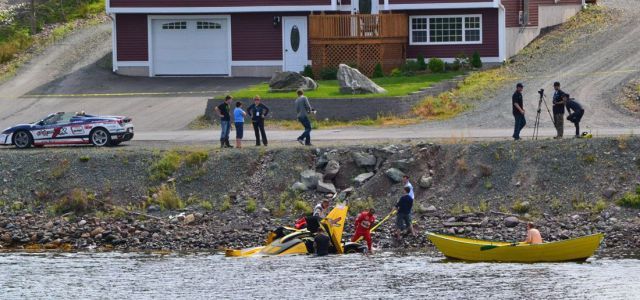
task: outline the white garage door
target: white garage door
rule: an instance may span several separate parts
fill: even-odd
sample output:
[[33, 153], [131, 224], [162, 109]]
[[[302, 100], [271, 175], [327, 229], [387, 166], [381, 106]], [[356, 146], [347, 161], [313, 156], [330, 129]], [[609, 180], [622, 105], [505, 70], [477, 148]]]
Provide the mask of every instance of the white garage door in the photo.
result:
[[225, 75], [229, 73], [229, 48], [227, 19], [207, 18], [203, 19], [156, 19], [152, 21], [152, 36], [153, 74], [158, 75]]

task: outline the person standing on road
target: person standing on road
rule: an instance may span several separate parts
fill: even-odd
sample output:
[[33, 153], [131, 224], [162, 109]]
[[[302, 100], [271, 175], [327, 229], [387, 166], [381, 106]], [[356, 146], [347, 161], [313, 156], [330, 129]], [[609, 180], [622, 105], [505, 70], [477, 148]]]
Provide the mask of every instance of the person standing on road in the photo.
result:
[[298, 120], [304, 127], [304, 132], [296, 139], [299, 143], [307, 146], [311, 146], [311, 138], [310, 133], [312, 129], [310, 121], [308, 117], [308, 113], [316, 113], [311, 107], [308, 98], [304, 94], [303, 90], [299, 89], [297, 92], [298, 97], [295, 101], [295, 106]]
[[523, 90], [523, 84], [519, 82], [516, 86], [516, 91], [512, 97], [512, 112], [515, 119], [514, 132], [513, 136], [514, 140], [520, 140], [520, 131], [524, 128], [526, 124], [525, 115], [525, 111], [523, 108], [523, 98], [522, 94]]
[[574, 124], [576, 129], [575, 134], [576, 139], [581, 137], [579, 124], [584, 114], [584, 110], [582, 106], [576, 101], [572, 98], [570, 98], [570, 94], [563, 94], [563, 98], [566, 103], [566, 108], [569, 115], [566, 119]]
[[553, 97], [553, 107], [554, 123], [557, 133], [556, 137], [553, 139], [561, 139], [563, 136], [563, 128], [565, 108], [565, 104], [564, 100], [562, 96], [564, 93], [560, 88], [560, 83], [555, 81], [554, 86], [555, 91]]
[[242, 148], [243, 131], [244, 119], [247, 114], [246, 113], [242, 108], [242, 103], [238, 101], [237, 103], [236, 101], [236, 107], [234, 110], [234, 120], [236, 131], [236, 148]]
[[229, 148], [233, 147], [229, 143], [229, 136], [231, 128], [230, 111], [230, 104], [233, 98], [231, 95], [227, 95], [223, 103], [216, 107], [215, 106], [215, 110], [220, 117], [221, 125], [221, 135], [220, 140], [221, 144], [221, 148]]
[[254, 104], [250, 105], [247, 110], [248, 115], [251, 117], [254, 131], [256, 139], [256, 146], [261, 146], [261, 136], [262, 138], [262, 144], [267, 147], [268, 143], [267, 138], [264, 126], [264, 120], [270, 111], [268, 107], [261, 103], [261, 99], [259, 95], [254, 96]]

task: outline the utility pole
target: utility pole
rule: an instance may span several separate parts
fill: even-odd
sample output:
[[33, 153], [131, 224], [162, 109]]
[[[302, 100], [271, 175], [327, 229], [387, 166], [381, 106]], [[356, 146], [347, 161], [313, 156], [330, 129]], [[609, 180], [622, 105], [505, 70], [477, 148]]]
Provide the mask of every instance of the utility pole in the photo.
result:
[[31, 18], [31, 33], [32, 35], [36, 34], [37, 27], [36, 20], [36, 16], [35, 1], [37, 0], [30, 0]]

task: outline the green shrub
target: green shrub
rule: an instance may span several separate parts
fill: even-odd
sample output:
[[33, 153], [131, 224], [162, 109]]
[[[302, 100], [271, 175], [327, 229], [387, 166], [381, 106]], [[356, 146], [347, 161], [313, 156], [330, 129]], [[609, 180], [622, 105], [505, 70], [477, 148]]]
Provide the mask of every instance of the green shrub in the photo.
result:
[[396, 68], [392, 69], [392, 70], [390, 74], [391, 77], [400, 77], [402, 76], [402, 72], [399, 68]]
[[470, 69], [470, 61], [468, 56], [463, 52], [459, 54], [455, 57], [455, 58], [452, 65], [452, 68], [456, 70], [466, 70]]
[[212, 202], [208, 201], [202, 201], [200, 204], [200, 206], [202, 209], [210, 211], [213, 210], [213, 206]]
[[185, 205], [183, 201], [178, 194], [175, 188], [175, 185], [171, 184], [164, 184], [160, 186], [157, 192], [157, 196], [156, 200], [162, 209], [167, 209], [171, 210], [176, 209], [181, 209], [185, 207]]
[[520, 214], [524, 214], [528, 212], [530, 208], [529, 205], [519, 200], [516, 200], [512, 206], [512, 210], [516, 213]]
[[71, 190], [69, 194], [61, 199], [55, 207], [55, 213], [62, 214], [70, 212], [79, 213], [87, 212], [90, 208], [90, 198], [85, 191], [77, 188], [72, 190]]
[[320, 72], [320, 79], [325, 80], [335, 80], [337, 79], [337, 75], [338, 69], [333, 67], [326, 67], [328, 68], [323, 68]]
[[454, 60], [453, 63], [445, 63], [445, 70], [450, 71], [458, 71], [461, 69], [461, 65], [459, 61], [458, 60]]
[[408, 60], [401, 66], [401, 71], [402, 69], [403, 73], [409, 73], [413, 74], [415, 72], [420, 70], [420, 66], [418, 62], [414, 60]]
[[315, 78], [314, 75], [312, 67], [309, 65], [305, 65], [303, 70], [300, 74], [306, 77], [313, 78], [311, 79]]
[[88, 162], [90, 159], [90, 157], [88, 156], [80, 156], [79, 159], [80, 162]]
[[622, 198], [620, 198], [617, 202], [618, 205], [625, 207], [634, 208], [639, 208], [640, 210], [640, 187], [639, 185], [636, 189], [635, 193], [629, 192], [624, 194]]
[[375, 207], [375, 203], [373, 199], [370, 197], [365, 200], [361, 199], [356, 199], [355, 201], [351, 201], [349, 206], [350, 206], [349, 212], [353, 215], [355, 215], [360, 213], [360, 212], [370, 208]]
[[257, 208], [257, 204], [255, 199], [249, 198], [247, 201], [245, 210], [247, 213], [251, 213], [255, 212]]
[[379, 62], [378, 64], [375, 65], [374, 71], [372, 77], [373, 78], [379, 78], [384, 77], [384, 74], [382, 66]]
[[186, 165], [189, 167], [199, 167], [203, 165], [208, 159], [210, 154], [206, 151], [202, 150], [203, 151], [195, 151], [190, 153], [186, 156], [184, 160]]
[[482, 67], [482, 63], [480, 55], [476, 49], [473, 54], [470, 62], [472, 67], [476, 68], [480, 68]]
[[312, 212], [312, 209], [310, 205], [306, 201], [302, 200], [296, 200], [294, 203], [294, 210], [301, 213], [308, 214]]
[[603, 199], [599, 200], [594, 204], [592, 208], [592, 212], [595, 214], [598, 214], [605, 210], [607, 208], [607, 204]]
[[177, 152], [173, 151], [169, 151], [164, 154], [160, 159], [151, 165], [150, 170], [150, 176], [151, 180], [162, 180], [166, 179], [170, 176], [179, 168], [181, 161], [181, 157]]
[[224, 212], [225, 211], [229, 210], [231, 207], [231, 200], [229, 196], [227, 195], [225, 195], [223, 199], [223, 201], [220, 207], [220, 211]]
[[427, 68], [427, 64], [425, 60], [424, 55], [420, 53], [417, 57], [418, 69], [422, 71], [426, 70]]
[[442, 59], [436, 58], [431, 58], [429, 61], [428, 66], [430, 71], [434, 73], [439, 73], [444, 72], [444, 62]]

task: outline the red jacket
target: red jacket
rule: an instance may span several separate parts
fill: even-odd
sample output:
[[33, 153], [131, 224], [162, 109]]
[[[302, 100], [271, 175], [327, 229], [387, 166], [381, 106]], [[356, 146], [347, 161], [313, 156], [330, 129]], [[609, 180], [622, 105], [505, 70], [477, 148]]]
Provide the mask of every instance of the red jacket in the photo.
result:
[[358, 231], [369, 231], [373, 226], [375, 222], [375, 215], [368, 212], [369, 211], [365, 211], [360, 213], [356, 219], [355, 223], [357, 232]]
[[296, 221], [295, 226], [296, 229], [301, 229], [306, 228], [306, 219], [305, 217], [301, 217]]

